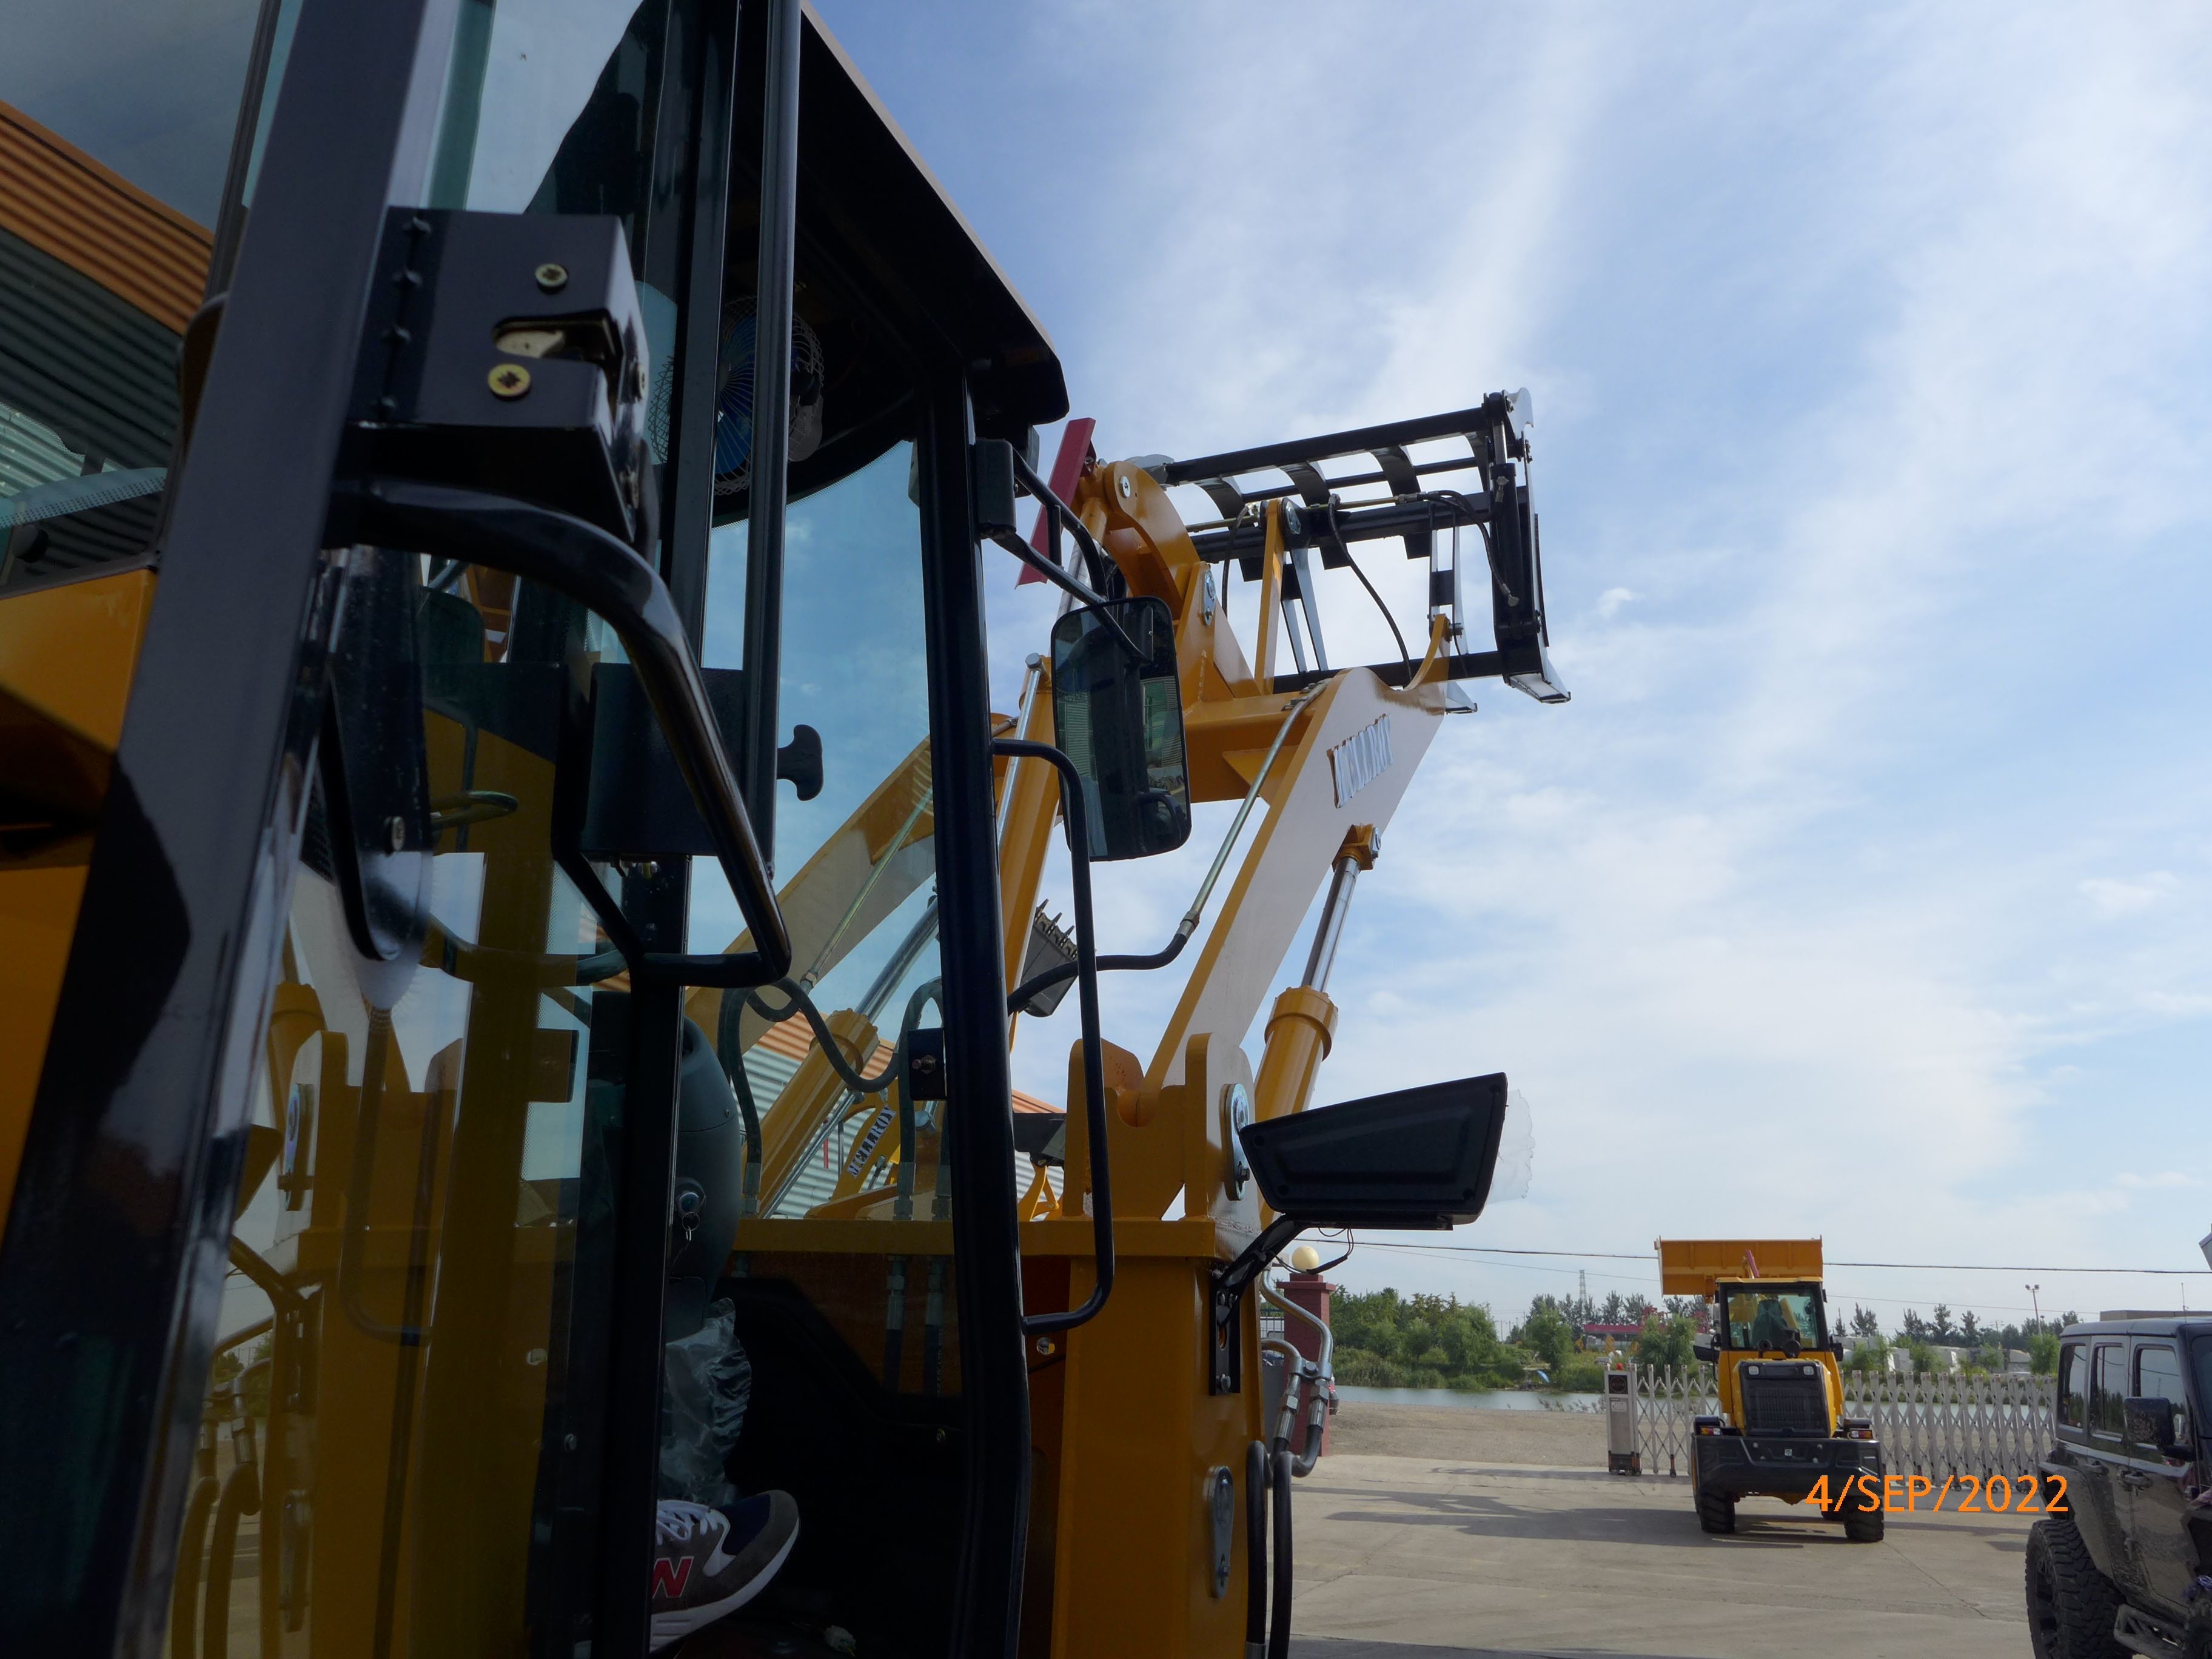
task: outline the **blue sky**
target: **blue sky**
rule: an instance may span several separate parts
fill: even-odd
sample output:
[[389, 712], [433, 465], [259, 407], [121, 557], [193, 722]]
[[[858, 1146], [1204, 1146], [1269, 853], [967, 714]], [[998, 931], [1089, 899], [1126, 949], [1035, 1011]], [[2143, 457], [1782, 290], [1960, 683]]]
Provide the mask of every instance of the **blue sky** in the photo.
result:
[[[1360, 893], [1333, 988], [1344, 1018], [1321, 1099], [1502, 1067], [1535, 1103], [1534, 1186], [1456, 1237], [1461, 1243], [1640, 1252], [1658, 1235], [1822, 1233], [1832, 1259], [2192, 1267], [2212, 1211], [2205, 1074], [2212, 1052], [2212, 793], [2203, 768], [2212, 393], [2212, 21], [2197, 8], [1666, 8], [1040, 3], [922, 9], [881, 0], [820, 0], [825, 16], [1052, 331], [1103, 453], [1191, 453], [1465, 405], [1497, 387], [1532, 387], [1555, 653], [1576, 701], [1546, 709], [1493, 685], [1437, 740]], [[2212, 1305], [2212, 1274], [2188, 1281], [1837, 1270], [1839, 1297], [2011, 1316], [2037, 1279], [2045, 1307]], [[1353, 1285], [1449, 1290], [1510, 1310], [1571, 1276], [1378, 1247], [1339, 1274]], [[1188, 856], [1116, 871], [1102, 895], [1116, 949], [1163, 939], [1198, 875]], [[1109, 1035], [1146, 1052], [1177, 988], [1157, 976], [1109, 981]], [[994, 653], [1006, 685], [1050, 620], [1042, 589], [1012, 590], [994, 596]], [[1018, 1078], [1057, 1098], [1073, 1016], [1028, 1029]], [[1355, 590], [1327, 595], [1333, 647], [1376, 660], [1388, 650]], [[1592, 1291], [1656, 1287], [1641, 1262], [1589, 1262]], [[1415, 567], [1374, 560], [1403, 615], [1416, 611]]]

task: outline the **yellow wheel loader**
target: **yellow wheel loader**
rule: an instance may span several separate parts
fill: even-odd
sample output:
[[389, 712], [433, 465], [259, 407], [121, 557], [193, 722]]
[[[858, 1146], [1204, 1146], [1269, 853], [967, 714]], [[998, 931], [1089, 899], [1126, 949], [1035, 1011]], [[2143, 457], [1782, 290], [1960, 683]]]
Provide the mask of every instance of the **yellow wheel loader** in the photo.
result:
[[[1054, 347], [817, 18], [794, 0], [177, 0], [156, 32], [106, 3], [37, 7], [36, 49], [0, 61], [0, 1652], [364, 1659], [404, 1655], [1280, 1656], [1289, 1642], [1291, 1476], [1313, 1462], [1329, 1376], [1261, 1325], [1274, 1257], [1304, 1230], [1455, 1226], [1483, 1210], [1507, 1109], [1498, 1072], [1307, 1111], [1339, 1017], [1328, 989], [1354, 891], [1428, 747], [1480, 680], [1565, 702], [1547, 647], [1525, 392], [1421, 419], [1202, 457], [1105, 460], [1074, 444], [1045, 477], [1036, 433], [1068, 410]], [[1093, 911], [1091, 866], [1173, 850], [1204, 827], [1209, 871], [1164, 942]], [[1331, 662], [1324, 601], [1402, 549], [1427, 585], [1389, 661]], [[1062, 599], [1012, 708], [989, 699], [985, 562], [1034, 569]], [[1188, 972], [1164, 1030], [1102, 1030], [1099, 977]], [[1067, 1044], [1063, 1103], [1014, 1097], [1016, 1039]], [[1073, 902], [1063, 923], [1041, 901], [1060, 857]]]
[[1698, 1519], [1707, 1534], [1732, 1534], [1740, 1500], [1755, 1496], [1820, 1504], [1852, 1542], [1880, 1542], [1885, 1531], [1881, 1452], [1869, 1420], [1844, 1417], [1841, 1370], [1828, 1327], [1820, 1240], [1661, 1240], [1657, 1243], [1663, 1295], [1701, 1297], [1708, 1305], [1710, 1339], [1694, 1345], [1695, 1358], [1712, 1366], [1719, 1412], [1693, 1418], [1689, 1471]]

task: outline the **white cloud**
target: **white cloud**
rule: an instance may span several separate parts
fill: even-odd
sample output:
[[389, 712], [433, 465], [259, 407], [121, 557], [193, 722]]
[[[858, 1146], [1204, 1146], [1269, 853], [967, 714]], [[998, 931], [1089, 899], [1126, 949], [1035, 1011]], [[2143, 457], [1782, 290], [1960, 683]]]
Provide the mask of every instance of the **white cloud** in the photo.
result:
[[[2212, 518], [2212, 19], [2191, 8], [2137, 7], [2086, 31], [2067, 15], [1996, 6], [1643, 15], [1570, 6], [1510, 13], [1414, 4], [1388, 30], [1339, 7], [1271, 7], [1042, 8], [1036, 58], [1082, 13], [1096, 30], [1084, 62], [1117, 88], [1052, 234], [1091, 249], [1029, 295], [1054, 328], [1103, 453], [1191, 453], [1462, 405], [1498, 386], [1533, 388], [1555, 658], [1577, 696], [1561, 709], [1478, 686], [1482, 714], [1442, 733], [1362, 889], [1333, 988], [1345, 1011], [1322, 1099], [1503, 1066], [1535, 1103], [1536, 1188], [1462, 1242], [1637, 1251], [1656, 1234], [1735, 1228], [1822, 1232], [1838, 1258], [2197, 1267], [2196, 1165], [2140, 1170], [2140, 1146], [2191, 1145], [2212, 1004], [2202, 741], [2212, 689], [2197, 634], [2212, 589], [2198, 556]], [[1536, 1270], [1374, 1251], [1343, 1275], [1515, 1300], [1563, 1283]], [[1897, 1305], [2027, 1306], [2019, 1273], [1956, 1279], [1855, 1268], [1838, 1288]], [[1114, 927], [1162, 938], [1199, 873], [1188, 857], [1113, 873]], [[1146, 1051], [1176, 986], [1122, 979], [1108, 992], [1116, 1040]], [[1337, 659], [1392, 650], [1362, 595], [1324, 592]], [[1073, 1024], [1027, 1024], [1020, 1074], [1056, 1094]], [[2123, 1283], [2041, 1273], [2045, 1307], [2114, 1305]], [[1419, 568], [1381, 548], [1362, 556], [1402, 615], [1416, 609]], [[1002, 661], [1042, 636], [1034, 614], [994, 618]]]
[[2172, 896], [2180, 884], [2171, 872], [2160, 870], [2134, 882], [2106, 878], [2085, 878], [2077, 887], [2094, 913], [2102, 919], [2114, 920], [2138, 915]]

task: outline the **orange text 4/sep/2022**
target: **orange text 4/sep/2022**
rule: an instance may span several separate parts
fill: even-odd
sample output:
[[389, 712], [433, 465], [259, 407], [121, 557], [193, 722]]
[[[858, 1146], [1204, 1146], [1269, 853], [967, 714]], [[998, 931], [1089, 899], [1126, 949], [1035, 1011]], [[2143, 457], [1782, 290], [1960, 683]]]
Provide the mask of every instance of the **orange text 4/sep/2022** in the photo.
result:
[[1864, 1510], [1878, 1506], [1883, 1513], [1917, 1512], [1921, 1501], [1932, 1497], [1928, 1513], [1939, 1512], [1955, 1492], [1958, 1500], [1952, 1505], [1956, 1512], [2008, 1512], [2025, 1515], [2068, 1514], [2066, 1477], [2061, 1475], [2005, 1477], [1947, 1476], [1939, 1488], [1929, 1477], [1863, 1474], [1844, 1481], [1832, 1494], [1829, 1476], [1820, 1477], [1807, 1498], [1826, 1510], [1849, 1504]]

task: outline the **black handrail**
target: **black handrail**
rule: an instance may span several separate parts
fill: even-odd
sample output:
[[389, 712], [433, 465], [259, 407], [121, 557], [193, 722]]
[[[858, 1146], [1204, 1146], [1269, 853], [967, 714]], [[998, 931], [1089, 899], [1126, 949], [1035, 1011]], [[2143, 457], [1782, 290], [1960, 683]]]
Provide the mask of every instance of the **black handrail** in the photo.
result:
[[1267, 1488], [1270, 1463], [1267, 1449], [1264, 1442], [1254, 1439], [1248, 1447], [1245, 1476], [1247, 1560], [1246, 1659], [1262, 1659], [1267, 1637]]
[[349, 538], [467, 560], [539, 583], [578, 602], [609, 623], [621, 639], [712, 842], [756, 945], [751, 951], [704, 956], [646, 951], [593, 874], [586, 895], [638, 979], [721, 987], [749, 987], [770, 982], [789, 972], [793, 957], [789, 933], [682, 622], [659, 574], [622, 541], [580, 519], [519, 500], [477, 490], [391, 478], [371, 478], [347, 489], [340, 502], [354, 514]]
[[1079, 773], [1066, 754], [1051, 745], [1016, 738], [999, 738], [991, 744], [994, 754], [1046, 761], [1061, 775], [1063, 820], [1069, 848], [1077, 952], [1079, 999], [1084, 1054], [1096, 1283], [1085, 1302], [1076, 1310], [1023, 1316], [1023, 1327], [1029, 1336], [1067, 1330], [1088, 1322], [1103, 1309], [1112, 1288], [1115, 1273], [1115, 1248], [1108, 1121], [1100, 1022], [1086, 806]]

